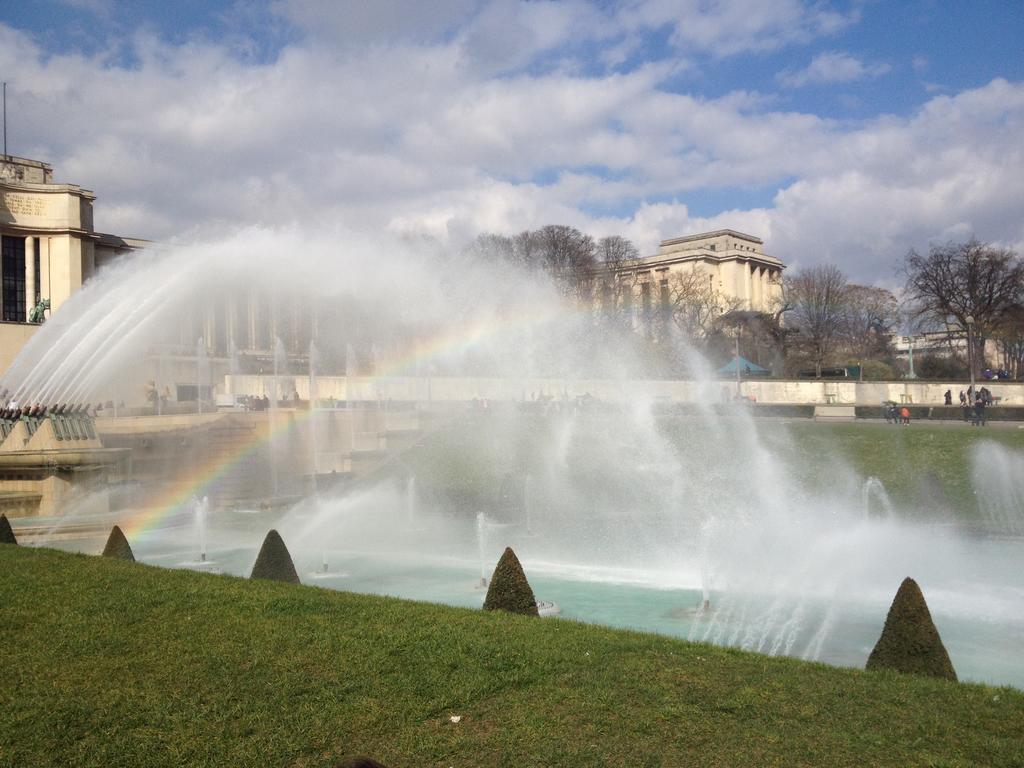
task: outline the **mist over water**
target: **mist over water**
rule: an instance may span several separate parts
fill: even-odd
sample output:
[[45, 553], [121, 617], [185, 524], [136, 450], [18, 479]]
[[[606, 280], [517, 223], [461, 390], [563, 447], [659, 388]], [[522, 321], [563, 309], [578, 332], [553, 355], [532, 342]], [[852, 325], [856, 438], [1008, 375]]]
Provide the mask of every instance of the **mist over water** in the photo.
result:
[[[919, 582], [961, 677], [1024, 685], [1024, 577], [1019, 566], [1024, 530], [1024, 452], [986, 441], [975, 448], [970, 474], [982, 517], [965, 526], [922, 509], [899, 508], [877, 478], [862, 477], [835, 456], [815, 458], [827, 478], [809, 482], [783, 422], [755, 420], [742, 406], [722, 407], [723, 382], [713, 379], [712, 366], [678, 335], [661, 340], [658, 354], [675, 356], [695, 377], [687, 409], [675, 410], [649, 393], [647, 346], [605, 324], [550, 279], [503, 264], [469, 261], [428, 244], [375, 240], [335, 231], [311, 236], [296, 230], [249, 230], [222, 241], [143, 253], [114, 266], [89, 283], [41, 328], [0, 383], [20, 403], [136, 403], [150, 379], [158, 390], [184, 377], [181, 359], [193, 357], [189, 374], [201, 403], [204, 387], [223, 393], [225, 374], [259, 374], [276, 404], [307, 378], [314, 401], [324, 378], [362, 375], [375, 379], [383, 393], [393, 378], [503, 379], [517, 396], [472, 409], [467, 402], [444, 412], [418, 442], [378, 474], [344, 483], [304, 486], [301, 498], [269, 509], [214, 509], [196, 487], [197, 505], [131, 541], [138, 559], [175, 568], [211, 560], [222, 571], [246, 576], [268, 527], [280, 529], [304, 582], [327, 586], [475, 606], [484, 598], [477, 583], [508, 544], [515, 548], [541, 599], [555, 599], [569, 618], [656, 630], [698, 640], [842, 664], [863, 666], [900, 581], [909, 574]], [[280, 497], [278, 464], [301, 454], [317, 479], [329, 425], [314, 409], [307, 421], [270, 442], [271, 497]], [[246, 338], [209, 339], [210, 311], [238, 315], [241, 297], [271, 324], [265, 329], [239, 321]], [[566, 397], [572, 381], [613, 382], [615, 402]], [[372, 407], [387, 408], [386, 394]]]

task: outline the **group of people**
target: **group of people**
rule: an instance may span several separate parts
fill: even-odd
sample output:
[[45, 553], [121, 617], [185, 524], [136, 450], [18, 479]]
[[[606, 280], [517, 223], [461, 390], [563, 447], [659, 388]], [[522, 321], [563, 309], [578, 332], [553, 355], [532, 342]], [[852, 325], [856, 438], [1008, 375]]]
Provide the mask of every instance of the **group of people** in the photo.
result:
[[899, 409], [895, 403], [887, 403], [884, 408], [884, 416], [887, 423], [909, 425], [911, 416], [909, 408], [905, 405]]
[[240, 403], [246, 411], [267, 411], [270, 407], [270, 400], [266, 393], [262, 396], [244, 395], [240, 397]]
[[[974, 426], [984, 426], [986, 422], [985, 412], [987, 407], [993, 403], [993, 397], [989, 389], [983, 386], [976, 391], [972, 385], [966, 391], [961, 390], [959, 394], [959, 401], [964, 421], [969, 422]], [[952, 390], [947, 390], [945, 394], [945, 405], [952, 405]]]
[[[245, 411], [266, 411], [270, 409], [271, 405], [271, 400], [265, 392], [262, 396], [242, 395], [237, 398], [236, 403], [241, 406]], [[297, 391], [293, 391], [291, 396], [278, 401], [279, 407], [300, 407], [301, 400]]]
[[987, 387], [982, 387], [975, 392], [972, 386], [966, 392], [960, 391], [960, 406], [962, 410], [964, 421], [968, 421], [974, 426], [985, 426], [986, 422], [985, 413], [987, 406], [991, 405], [993, 401], [991, 393]]
[[15, 421], [23, 418], [41, 419], [50, 414], [64, 415], [77, 414], [90, 414], [90, 406], [86, 404], [71, 404], [65, 403], [49, 406], [37, 404], [31, 405], [21, 405], [13, 399], [0, 409], [0, 418], [9, 421]]

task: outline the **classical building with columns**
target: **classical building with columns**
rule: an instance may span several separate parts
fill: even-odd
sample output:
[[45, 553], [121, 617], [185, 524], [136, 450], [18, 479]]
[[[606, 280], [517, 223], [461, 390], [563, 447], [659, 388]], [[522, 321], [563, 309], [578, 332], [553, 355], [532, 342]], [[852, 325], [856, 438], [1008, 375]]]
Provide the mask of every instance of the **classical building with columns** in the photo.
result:
[[598, 273], [600, 295], [591, 297], [607, 310], [628, 311], [636, 324], [648, 322], [659, 312], [665, 312], [679, 297], [680, 286], [685, 285], [692, 298], [716, 307], [719, 314], [732, 310], [773, 313], [778, 311], [782, 298], [782, 275], [785, 265], [776, 257], [764, 253], [761, 238], [729, 229], [715, 231], [672, 238], [661, 242], [657, 254], [601, 267]]
[[664, 240], [660, 243], [658, 254], [631, 262], [630, 269], [639, 273], [649, 273], [651, 279], [665, 280], [672, 272], [696, 269], [707, 275], [710, 284], [714, 290], [733, 303], [739, 303], [739, 309], [760, 312], [772, 312], [782, 298], [781, 278], [784, 265], [778, 258], [764, 253], [763, 242], [760, 238], [729, 229], [723, 229]]
[[95, 232], [93, 218], [94, 193], [77, 185], [53, 182], [53, 170], [47, 163], [8, 155], [0, 155], [0, 295], [0, 375], [7, 368], [44, 319], [57, 310], [102, 266], [123, 254], [145, 246], [147, 242]]

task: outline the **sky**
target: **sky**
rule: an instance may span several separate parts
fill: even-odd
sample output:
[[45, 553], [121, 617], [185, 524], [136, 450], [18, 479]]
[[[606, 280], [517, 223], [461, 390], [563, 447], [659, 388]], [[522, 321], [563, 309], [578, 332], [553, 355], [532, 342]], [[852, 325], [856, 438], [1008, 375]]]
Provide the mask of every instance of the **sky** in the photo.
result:
[[418, 2], [330, 0], [214, 1], [38, 0], [0, 3], [0, 79], [7, 82], [8, 153], [52, 163], [56, 179], [96, 191], [97, 229], [170, 243], [225, 235], [240, 227], [328, 226], [436, 239], [457, 248], [482, 231], [509, 234], [550, 224], [570, 224], [594, 236], [623, 235], [652, 255], [662, 239], [723, 227], [754, 234], [792, 269], [833, 262], [855, 281], [893, 286], [907, 249], [971, 237], [1024, 251], [1024, 2], [917, 0], [627, 0], [623, 2], [472, 0]]

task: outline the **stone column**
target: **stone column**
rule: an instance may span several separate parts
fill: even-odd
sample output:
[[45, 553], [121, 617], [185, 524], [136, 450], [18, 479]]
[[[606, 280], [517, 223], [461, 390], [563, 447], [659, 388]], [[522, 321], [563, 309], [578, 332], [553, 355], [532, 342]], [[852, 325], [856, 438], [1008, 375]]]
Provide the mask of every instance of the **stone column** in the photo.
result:
[[247, 316], [249, 331], [248, 349], [254, 350], [259, 348], [258, 321], [257, 313], [258, 299], [255, 288], [250, 288], [247, 294]]
[[40, 296], [44, 299], [50, 299], [49, 287], [50, 283], [49, 268], [49, 259], [50, 237], [39, 238], [40, 269], [37, 278], [40, 288]]
[[238, 303], [238, 295], [232, 291], [226, 298], [225, 302], [226, 306], [225, 311], [227, 352], [230, 358], [232, 350], [237, 350], [237, 344], [238, 332], [237, 325]]
[[25, 271], [26, 311], [25, 320], [27, 321], [36, 303], [35, 299], [37, 278], [35, 266], [35, 238], [31, 236], [25, 238]]

